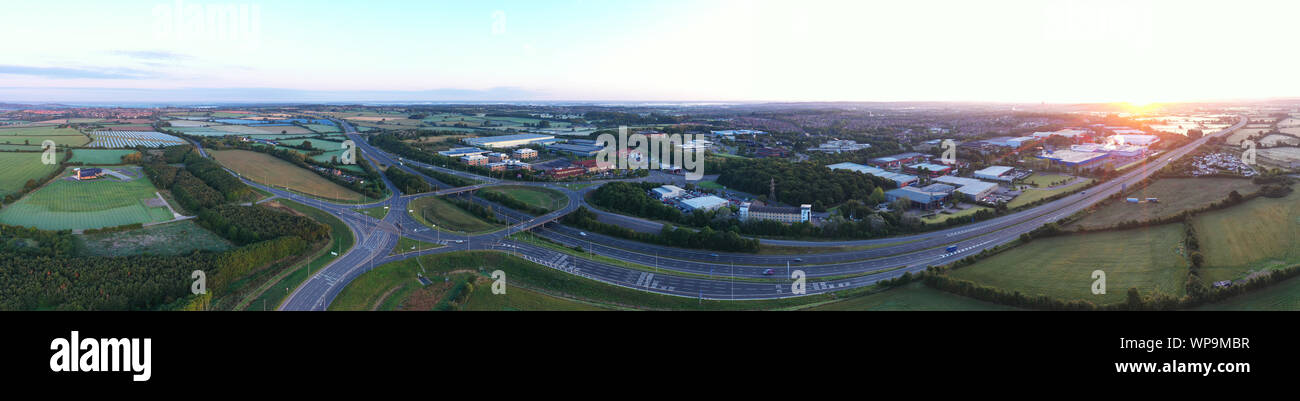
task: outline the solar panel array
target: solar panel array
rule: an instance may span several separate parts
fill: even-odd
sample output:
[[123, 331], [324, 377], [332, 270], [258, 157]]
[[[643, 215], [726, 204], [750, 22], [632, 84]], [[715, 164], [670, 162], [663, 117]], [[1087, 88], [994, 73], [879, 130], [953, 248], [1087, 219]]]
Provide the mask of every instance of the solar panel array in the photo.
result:
[[177, 145], [187, 143], [183, 140], [173, 136], [157, 132], [137, 131], [97, 131], [90, 134], [92, 141], [87, 147], [102, 148], [127, 148], [139, 146], [151, 147], [168, 146]]

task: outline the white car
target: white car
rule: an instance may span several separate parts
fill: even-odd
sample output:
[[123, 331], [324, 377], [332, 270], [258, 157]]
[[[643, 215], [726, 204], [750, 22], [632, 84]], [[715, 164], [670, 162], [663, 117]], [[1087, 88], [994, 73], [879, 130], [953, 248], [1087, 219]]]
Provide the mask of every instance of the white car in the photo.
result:
[[578, 233], [582, 236], [585, 236], [583, 237], [587, 236], [587, 233], [583, 232]]

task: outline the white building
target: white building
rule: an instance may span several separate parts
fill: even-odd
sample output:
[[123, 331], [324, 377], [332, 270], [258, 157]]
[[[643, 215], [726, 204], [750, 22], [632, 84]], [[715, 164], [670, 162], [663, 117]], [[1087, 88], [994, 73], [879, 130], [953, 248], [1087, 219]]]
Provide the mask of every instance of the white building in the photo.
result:
[[692, 212], [704, 210], [705, 211], [717, 209], [726, 206], [729, 202], [725, 199], [715, 196], [710, 195], [702, 197], [689, 199], [682, 201], [682, 205], [684, 205], [687, 210]]
[[974, 177], [980, 179], [995, 181], [1005, 181], [1010, 182], [1013, 178], [1008, 174], [1013, 171], [1013, 167], [1003, 166], [993, 166], [973, 172]]
[[651, 191], [653, 196], [660, 200], [665, 200], [679, 197], [685, 194], [685, 189], [672, 185], [665, 185], [660, 187], [655, 188]]
[[989, 182], [982, 181], [977, 179], [951, 176], [944, 176], [933, 179], [933, 181], [953, 185], [957, 187], [955, 191], [973, 200], [977, 201], [992, 194], [998, 188], [998, 184]]

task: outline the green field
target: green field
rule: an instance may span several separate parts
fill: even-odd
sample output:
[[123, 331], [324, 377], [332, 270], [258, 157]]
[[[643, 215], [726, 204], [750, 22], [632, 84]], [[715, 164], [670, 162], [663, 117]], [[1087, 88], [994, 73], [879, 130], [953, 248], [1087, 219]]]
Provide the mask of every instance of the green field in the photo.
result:
[[146, 201], [157, 198], [156, 188], [144, 177], [127, 182], [108, 177], [93, 181], [79, 181], [64, 179], [71, 173], [70, 168], [63, 175], [44, 187], [28, 195], [12, 205], [0, 211], [0, 223], [11, 225], [33, 227], [44, 230], [87, 229], [110, 227], [138, 223], [163, 222], [174, 218], [166, 207], [148, 207]]
[[[58, 169], [58, 165], [46, 165], [42, 163], [41, 158], [42, 153], [34, 152], [0, 152], [0, 165], [5, 167], [0, 169], [0, 199], [5, 195], [19, 192], [29, 180], [41, 180]], [[60, 154], [59, 159], [64, 158]]]
[[1056, 174], [1034, 173], [1021, 182], [1025, 184], [1035, 185], [1035, 187], [1044, 188], [1052, 186], [1057, 183], [1064, 183], [1073, 178], [1072, 176], [1061, 174]]
[[1007, 204], [1008, 209], [1012, 209], [1063, 193], [1068, 193], [1077, 191], [1089, 185], [1092, 181], [1090, 178], [1068, 186], [1052, 189], [1027, 189]]
[[941, 223], [951, 219], [961, 218], [970, 216], [982, 210], [990, 210], [986, 207], [982, 206], [974, 206], [958, 212], [945, 214], [941, 213], [934, 216], [924, 217], [921, 220], [926, 223]]
[[132, 150], [116, 150], [94, 149], [74, 149], [72, 158], [68, 160], [71, 163], [83, 163], [89, 165], [114, 165], [122, 163], [121, 158], [127, 155], [139, 153], [138, 151]]
[[568, 197], [563, 193], [553, 190], [545, 188], [530, 186], [500, 186], [488, 188], [483, 190], [485, 192], [493, 192], [505, 195], [527, 204], [545, 209], [549, 212], [564, 208], [568, 203]]
[[233, 245], [214, 233], [200, 227], [191, 220], [159, 225], [126, 232], [104, 233], [81, 236], [86, 254], [96, 256], [125, 256], [146, 254], [155, 255], [184, 255], [196, 251], [206, 251], [219, 252], [232, 249]]
[[386, 207], [372, 207], [374, 208], [355, 209], [355, 211], [361, 214], [369, 216], [381, 220], [386, 217], [390, 210]]
[[1195, 310], [1229, 310], [1252, 311], [1293, 311], [1300, 310], [1300, 278], [1292, 278], [1285, 281], [1215, 303], [1199, 306]]
[[[975, 264], [951, 271], [952, 277], [1031, 295], [1045, 295], [1064, 300], [1084, 300], [1100, 305], [1124, 302], [1128, 288], [1136, 286], [1144, 295], [1158, 291], [1175, 296], [1183, 296], [1188, 267], [1182, 244], [1184, 228], [1182, 224], [1167, 224], [1161, 226], [1131, 230], [1069, 235], [1036, 240], [980, 261]], [[1092, 273], [1095, 269], [1106, 272], [1107, 293], [1102, 295], [1091, 294]]]
[[425, 242], [405, 237], [400, 237], [398, 242], [394, 247], [392, 254], [401, 254], [421, 251], [443, 247], [443, 245]]
[[1220, 178], [1168, 178], [1156, 181], [1142, 190], [1130, 191], [1124, 196], [1138, 198], [1144, 200], [1148, 198], [1159, 198], [1159, 203], [1129, 203], [1122, 200], [1111, 201], [1072, 225], [1087, 229], [1103, 228], [1130, 221], [1146, 221], [1175, 216], [1184, 211], [1198, 209], [1226, 199], [1233, 190], [1242, 195], [1253, 193], [1259, 189], [1250, 179]]
[[1226, 209], [1203, 214], [1193, 219], [1202, 253], [1206, 256], [1202, 276], [1211, 281], [1242, 279], [1253, 272], [1275, 269], [1300, 262], [1300, 190], [1281, 198], [1258, 198], [1243, 204]]
[[438, 197], [428, 196], [412, 200], [408, 207], [415, 212], [411, 214], [417, 221], [440, 230], [461, 233], [479, 233], [492, 231], [503, 226], [497, 224], [489, 223]]
[[920, 283], [913, 283], [902, 287], [887, 290], [878, 293], [850, 298], [840, 301], [828, 303], [807, 309], [817, 311], [974, 311], [997, 310], [1016, 310], [1015, 308], [986, 302], [949, 293], [927, 287]]
[[711, 180], [702, 180], [694, 184], [699, 187], [704, 189], [721, 190], [726, 188], [715, 181]]
[[0, 129], [0, 144], [33, 145], [39, 145], [45, 140], [50, 140], [61, 146], [82, 146], [92, 141], [88, 136], [81, 134], [78, 130], [70, 128], [58, 128], [54, 126], [42, 126], [40, 127], [6, 128]]

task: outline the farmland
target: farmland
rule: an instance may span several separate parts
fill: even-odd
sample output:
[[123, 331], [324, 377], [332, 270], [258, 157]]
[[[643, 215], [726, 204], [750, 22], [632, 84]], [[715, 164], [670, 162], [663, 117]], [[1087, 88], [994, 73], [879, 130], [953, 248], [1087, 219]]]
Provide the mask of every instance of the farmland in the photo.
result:
[[55, 171], [59, 167], [56, 165], [46, 165], [41, 162], [42, 153], [32, 152], [0, 152], [0, 166], [4, 166], [0, 171], [0, 197], [21, 191], [28, 180], [41, 180]]
[[78, 181], [67, 178], [70, 169], [61, 177], [23, 198], [14, 204], [0, 211], [0, 223], [11, 225], [33, 227], [44, 230], [87, 229], [110, 227], [138, 223], [162, 222], [170, 220], [174, 217], [166, 206], [151, 206], [158, 200], [157, 191], [151, 183], [136, 172], [137, 178], [130, 181], [121, 181], [115, 178], [107, 177], [92, 181]]
[[487, 222], [477, 217], [449, 202], [438, 197], [428, 196], [411, 200], [409, 207], [415, 212], [411, 215], [418, 221], [428, 226], [434, 226], [439, 230], [463, 233], [476, 233], [492, 231], [500, 227], [500, 225]]
[[[990, 257], [975, 264], [949, 272], [953, 277], [1032, 296], [1041, 294], [1064, 300], [1084, 300], [1100, 305], [1124, 302], [1127, 288], [1136, 287], [1143, 294], [1160, 292], [1174, 296], [1183, 295], [1188, 268], [1182, 244], [1183, 224], [1167, 224], [1160, 226], [1131, 230], [1063, 236], [1039, 239]], [[1092, 274], [1096, 269], [1106, 272], [1108, 292], [1102, 295], [1091, 294]]]
[[61, 146], [83, 146], [91, 139], [72, 128], [59, 128], [52, 126], [38, 127], [6, 128], [0, 129], [0, 144], [10, 144], [21, 145], [26, 144], [39, 145], [45, 140], [49, 140]]
[[127, 155], [139, 153], [138, 151], [132, 150], [113, 150], [91, 149], [74, 149], [72, 158], [68, 162], [75, 163], [83, 163], [89, 165], [109, 165], [122, 164], [121, 158]]
[[212, 156], [223, 165], [244, 176], [265, 184], [288, 188], [306, 194], [323, 198], [350, 201], [364, 200], [364, 196], [328, 180], [311, 171], [296, 166], [288, 162], [266, 154], [242, 150], [211, 151]]
[[1258, 198], [1234, 207], [1204, 214], [1193, 220], [1202, 252], [1205, 256], [1204, 276], [1210, 281], [1242, 279], [1252, 273], [1283, 267], [1300, 262], [1300, 191], [1281, 198]]
[[1222, 178], [1173, 178], [1159, 180], [1140, 190], [1131, 191], [1125, 196], [1142, 199], [1159, 198], [1159, 203], [1127, 203], [1122, 200], [1110, 201], [1071, 226], [1086, 229], [1094, 229], [1110, 227], [1123, 222], [1134, 221], [1146, 221], [1174, 216], [1184, 211], [1201, 208], [1226, 199], [1233, 190], [1244, 196], [1257, 191], [1258, 187], [1248, 179]]

